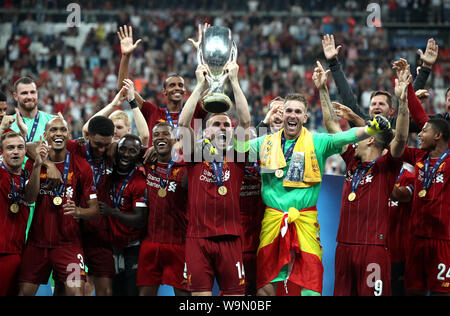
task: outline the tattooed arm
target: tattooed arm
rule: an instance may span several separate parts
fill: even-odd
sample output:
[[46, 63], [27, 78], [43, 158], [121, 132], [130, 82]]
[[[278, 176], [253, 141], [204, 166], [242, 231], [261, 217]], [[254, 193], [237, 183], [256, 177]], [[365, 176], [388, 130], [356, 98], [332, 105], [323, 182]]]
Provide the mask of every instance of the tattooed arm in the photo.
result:
[[324, 124], [328, 132], [332, 134], [337, 133], [342, 131], [339, 123], [339, 119], [335, 113], [332, 106], [328, 91], [327, 84], [327, 76], [330, 71], [329, 69], [325, 72], [321, 64], [317, 60], [317, 67], [314, 69], [313, 80], [316, 86], [319, 90], [322, 108]]
[[394, 158], [401, 157], [404, 151], [407, 142], [409, 130], [409, 120], [410, 120], [408, 104], [408, 86], [412, 81], [412, 77], [410, 71], [410, 67], [407, 63], [404, 67], [396, 69], [398, 78], [395, 79], [395, 93], [399, 101], [399, 105], [396, 126], [395, 136], [391, 144], [391, 153]]

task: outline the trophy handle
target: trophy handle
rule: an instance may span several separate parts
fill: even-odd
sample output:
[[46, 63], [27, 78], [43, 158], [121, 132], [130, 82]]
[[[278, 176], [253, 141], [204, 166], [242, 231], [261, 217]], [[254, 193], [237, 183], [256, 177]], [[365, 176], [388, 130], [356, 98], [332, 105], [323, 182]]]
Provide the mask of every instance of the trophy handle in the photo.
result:
[[230, 54], [230, 61], [236, 62], [237, 61], [238, 51], [237, 47], [235, 42], [233, 40]]
[[203, 65], [205, 64], [202, 51], [200, 48], [197, 51], [197, 59], [198, 65]]

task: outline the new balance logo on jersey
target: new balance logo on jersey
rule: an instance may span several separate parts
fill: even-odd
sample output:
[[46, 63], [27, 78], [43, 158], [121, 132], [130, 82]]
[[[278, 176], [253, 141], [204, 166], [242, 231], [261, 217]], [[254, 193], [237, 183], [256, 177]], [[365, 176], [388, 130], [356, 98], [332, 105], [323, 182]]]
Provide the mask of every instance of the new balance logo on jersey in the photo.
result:
[[392, 201], [390, 198], [388, 201], [388, 207], [397, 207], [399, 206], [399, 202], [397, 201]]
[[170, 182], [168, 187], [168, 191], [173, 192], [175, 192], [177, 187], [177, 183], [175, 182]]
[[[444, 183], [444, 173], [437, 173], [435, 176], [434, 180], [433, 178], [433, 183], [439, 184], [440, 183]], [[424, 182], [424, 172], [421, 170], [419, 170], [419, 174], [418, 177], [419, 181]]]
[[[372, 174], [368, 174], [360, 181], [359, 185], [363, 185], [367, 183], [372, 183], [373, 181], [373, 176]], [[351, 182], [353, 178], [353, 175], [351, 171], [349, 171], [347, 172], [346, 181], [347, 181]]]

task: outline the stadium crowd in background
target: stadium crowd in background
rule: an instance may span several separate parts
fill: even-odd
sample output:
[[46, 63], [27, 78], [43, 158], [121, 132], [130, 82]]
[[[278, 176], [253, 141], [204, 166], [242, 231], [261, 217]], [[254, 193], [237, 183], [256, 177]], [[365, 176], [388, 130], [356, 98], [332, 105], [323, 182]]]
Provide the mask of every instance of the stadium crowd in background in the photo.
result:
[[[336, 259], [335, 295], [398, 295], [403, 290], [412, 295], [449, 293], [450, 251], [449, 203], [445, 198], [449, 182], [450, 48], [447, 38], [425, 38], [400, 45], [381, 24], [431, 23], [444, 31], [450, 17], [450, 1], [391, 0], [381, 5], [382, 20], [366, 21], [367, 1], [282, 1], [273, 4], [269, 1], [179, 1], [140, 1], [126, 2], [124, 11], [115, 11], [117, 1], [80, 1], [83, 10], [109, 10], [107, 15], [89, 15], [81, 25], [67, 27], [66, 20], [45, 10], [21, 13], [27, 7], [63, 11], [68, 3], [49, 1], [6, 1], [0, 13], [15, 12], [0, 27], [7, 34], [0, 52], [0, 102], [2, 106], [1, 145], [5, 160], [1, 167], [3, 185], [13, 188], [0, 196], [10, 206], [0, 224], [18, 227], [10, 237], [0, 238], [0, 264], [19, 273], [0, 287], [3, 294], [33, 295], [52, 273], [58, 295], [85, 295], [86, 263], [98, 295], [156, 295], [160, 283], [173, 285], [177, 295], [211, 295], [215, 275], [223, 295], [276, 295], [293, 286], [298, 295], [321, 295], [323, 278], [322, 249], [316, 206], [324, 174], [345, 174]], [[197, 49], [201, 39], [201, 27], [208, 29], [210, 25], [230, 27], [238, 49], [238, 59], [223, 66], [234, 105], [231, 112], [209, 115], [199, 106], [207, 85], [208, 66], [197, 64]], [[393, 211], [387, 206], [399, 201], [412, 208], [405, 240], [391, 239]], [[253, 215], [262, 224], [243, 231], [242, 207], [250, 202], [259, 206]], [[260, 194], [255, 199], [242, 194], [241, 185], [250, 180]], [[375, 262], [379, 270], [375, 284], [368, 284], [366, 265]], [[75, 261], [81, 277], [73, 287], [67, 267]], [[202, 118], [206, 124], [202, 134], [193, 127], [192, 118]], [[249, 246], [243, 236], [256, 240], [260, 239], [257, 251], [254, 243], [246, 257], [244, 248]], [[268, 133], [257, 132], [258, 138], [252, 136], [251, 126], [266, 126]], [[407, 183], [402, 177], [404, 162], [410, 163]], [[406, 248], [403, 256], [388, 248], [392, 245]], [[406, 283], [397, 291], [394, 274]], [[31, 229], [22, 257], [23, 235]], [[175, 256], [178, 261], [170, 267], [163, 264]], [[31, 218], [13, 221], [18, 212]], [[252, 270], [252, 277], [246, 280], [244, 269]], [[32, 173], [31, 186], [23, 178]]]

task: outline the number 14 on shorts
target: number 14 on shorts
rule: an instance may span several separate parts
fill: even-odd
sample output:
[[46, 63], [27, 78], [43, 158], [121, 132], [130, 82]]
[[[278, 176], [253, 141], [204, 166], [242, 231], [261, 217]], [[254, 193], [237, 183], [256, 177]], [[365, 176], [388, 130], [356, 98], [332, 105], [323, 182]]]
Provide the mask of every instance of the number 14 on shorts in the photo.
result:
[[242, 263], [239, 261], [238, 261], [235, 266], [236, 266], [239, 280], [240, 280], [240, 285], [243, 285], [245, 282], [245, 272], [243, 263]]

